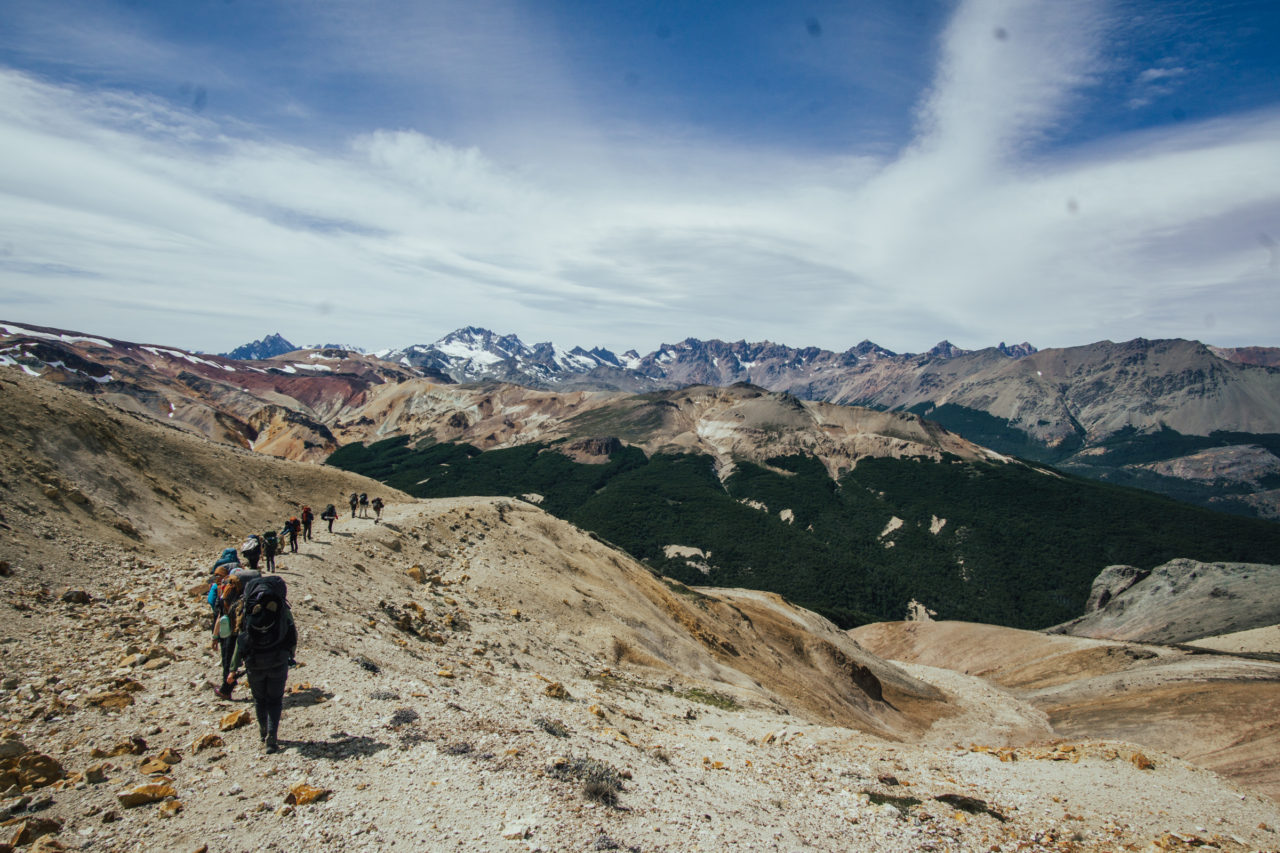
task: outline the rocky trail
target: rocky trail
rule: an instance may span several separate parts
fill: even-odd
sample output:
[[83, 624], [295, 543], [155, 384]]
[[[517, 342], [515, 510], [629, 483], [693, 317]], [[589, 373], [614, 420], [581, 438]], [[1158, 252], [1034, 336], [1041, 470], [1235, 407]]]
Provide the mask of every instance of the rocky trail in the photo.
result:
[[[967, 743], [921, 747], [811, 720], [755, 693], [609, 657], [593, 646], [591, 613], [557, 621], [546, 611], [565, 590], [527, 529], [540, 522], [562, 547], [590, 550], [591, 539], [532, 508], [494, 499], [393, 503], [383, 523], [347, 518], [278, 561], [300, 626], [299, 667], [292, 672], [278, 755], [264, 755], [244, 695], [224, 703], [209, 688], [219, 666], [208, 642], [204, 582], [215, 552], [202, 547], [155, 559], [104, 545], [97, 556], [102, 570], [78, 587], [51, 587], [33, 566], [14, 565], [0, 582], [8, 615], [0, 628], [4, 835], [0, 840], [29, 850], [724, 850], [960, 850], [1277, 849], [1280, 812], [1275, 802], [1177, 759], [1116, 743]], [[544, 594], [513, 582], [525, 571]]]

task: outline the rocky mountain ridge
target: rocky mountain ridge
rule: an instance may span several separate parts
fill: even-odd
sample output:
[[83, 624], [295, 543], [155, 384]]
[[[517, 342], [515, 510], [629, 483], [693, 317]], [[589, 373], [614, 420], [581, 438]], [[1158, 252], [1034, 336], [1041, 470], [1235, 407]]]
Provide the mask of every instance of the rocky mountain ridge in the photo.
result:
[[[866, 340], [842, 353], [815, 348], [689, 338], [642, 356], [632, 350], [620, 357], [602, 348], [563, 350], [547, 343], [526, 347], [515, 334], [502, 336], [470, 326], [431, 344], [380, 353], [401, 364], [430, 366], [463, 383], [493, 379], [538, 388], [647, 391], [697, 384], [722, 385], [747, 382], [803, 398], [923, 414], [973, 441], [1003, 452], [1054, 464], [1083, 475], [1147, 489], [1216, 508], [1280, 519], [1280, 478], [1273, 470], [1280, 457], [1280, 349], [1263, 347], [1219, 348], [1192, 341], [1139, 339], [1040, 351], [1028, 343], [969, 351], [943, 341], [923, 354], [895, 353]], [[1238, 461], [1225, 469], [1214, 461], [1222, 453]]]
[[922, 415], [973, 441], [1001, 453], [1053, 464], [1084, 475], [1161, 492], [1183, 500], [1235, 512], [1280, 519], [1280, 368], [1270, 367], [1261, 350], [1220, 350], [1192, 341], [1134, 341], [1039, 351], [1027, 343], [966, 352], [944, 341], [927, 353], [899, 355], [866, 341], [842, 353], [774, 344], [687, 340], [642, 356], [632, 351], [619, 356], [601, 348], [564, 350], [546, 342], [529, 348], [518, 337], [464, 327], [432, 344], [368, 354], [327, 348], [300, 351], [262, 361], [238, 362], [50, 329], [0, 324], [0, 364], [28, 370], [91, 392], [132, 397], [139, 409], [181, 421], [209, 436], [292, 458], [319, 458], [336, 447], [335, 427], [368, 416], [356, 413], [372, 387], [424, 377], [438, 384], [502, 381], [537, 390], [654, 392], [696, 384], [722, 386], [745, 382], [800, 398]]

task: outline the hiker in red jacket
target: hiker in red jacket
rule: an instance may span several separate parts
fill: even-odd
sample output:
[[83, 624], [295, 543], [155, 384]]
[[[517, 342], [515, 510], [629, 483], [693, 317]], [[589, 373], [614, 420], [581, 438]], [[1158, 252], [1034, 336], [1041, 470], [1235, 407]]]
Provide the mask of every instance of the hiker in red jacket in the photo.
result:
[[301, 513], [302, 533], [304, 541], [309, 541], [312, 539], [311, 532], [314, 515], [310, 506], [303, 506]]

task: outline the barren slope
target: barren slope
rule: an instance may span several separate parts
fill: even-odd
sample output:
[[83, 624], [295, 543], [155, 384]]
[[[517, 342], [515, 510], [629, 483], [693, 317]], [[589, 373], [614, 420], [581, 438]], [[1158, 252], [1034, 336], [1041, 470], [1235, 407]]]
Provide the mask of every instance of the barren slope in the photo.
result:
[[1198, 655], [1176, 648], [1082, 639], [959, 622], [905, 622], [866, 626], [850, 632], [859, 644], [876, 655], [897, 662], [925, 664], [983, 678], [1007, 690], [1015, 700], [1030, 703], [1045, 713], [1054, 732], [1060, 737], [1116, 739], [1170, 752], [1280, 798], [1280, 768], [1273, 759], [1280, 751], [1280, 663], [1206, 654]]

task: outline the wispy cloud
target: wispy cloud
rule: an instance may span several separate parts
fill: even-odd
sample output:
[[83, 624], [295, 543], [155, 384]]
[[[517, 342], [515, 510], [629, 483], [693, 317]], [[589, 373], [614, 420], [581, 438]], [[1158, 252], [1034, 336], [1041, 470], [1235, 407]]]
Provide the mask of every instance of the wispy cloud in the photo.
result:
[[[493, 19], [452, 7], [445, 22], [414, 6], [393, 23], [419, 33], [421, 53], [374, 68], [379, 33], [392, 24], [353, 5], [327, 5], [309, 22], [329, 61], [353, 74], [421, 76], [423, 98], [463, 116], [468, 98], [489, 106], [460, 120], [472, 130], [446, 139], [427, 116], [310, 142], [264, 124], [190, 109], [152, 94], [49, 81], [11, 68], [0, 75], [0, 305], [39, 291], [42, 315], [12, 319], [151, 340], [169, 334], [174, 342], [217, 351], [278, 328], [294, 340], [336, 339], [372, 346], [419, 343], [465, 323], [480, 323], [533, 338], [643, 349], [690, 335], [776, 340], [841, 348], [868, 337], [894, 349], [923, 349], [944, 336], [970, 347], [1016, 338], [1054, 346], [1141, 335], [1202, 337], [1220, 343], [1278, 343], [1272, 318], [1280, 314], [1280, 281], [1258, 233], [1280, 233], [1280, 110], [1132, 133], [1068, 150], [1054, 143], [1100, 78], [1119, 75], [1148, 91], [1179, 81], [1178, 65], [1116, 68], [1107, 54], [1108, 8], [1099, 0], [1068, 4], [973, 0], [962, 4], [940, 38], [936, 76], [916, 105], [917, 136], [895, 156], [801, 154], [732, 141], [672, 125], [598, 125], [557, 54], [554, 32], [512, 3]], [[504, 53], [508, 67], [474, 74], [475, 51]], [[512, 74], [527, 81], [524, 88], [501, 85]]]

